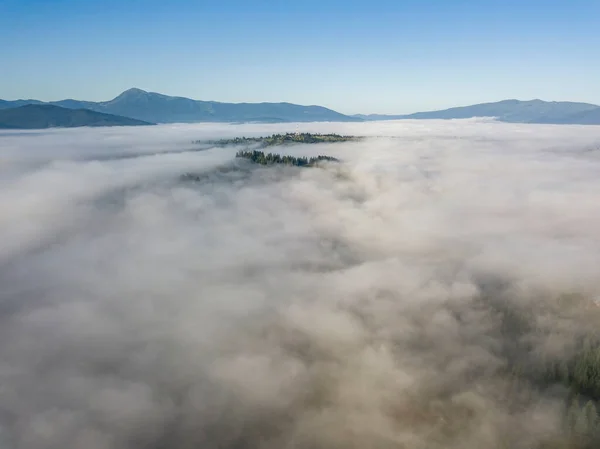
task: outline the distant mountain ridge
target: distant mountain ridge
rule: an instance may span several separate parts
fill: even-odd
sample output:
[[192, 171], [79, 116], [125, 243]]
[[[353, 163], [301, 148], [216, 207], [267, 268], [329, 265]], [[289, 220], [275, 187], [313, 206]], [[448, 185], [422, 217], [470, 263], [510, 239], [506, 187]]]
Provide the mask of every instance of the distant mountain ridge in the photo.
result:
[[205, 122], [250, 123], [320, 122], [324, 121], [343, 122], [355, 122], [379, 120], [420, 119], [461, 119], [479, 117], [491, 117], [503, 122], [518, 123], [561, 124], [600, 124], [600, 106], [587, 103], [545, 101], [537, 99], [526, 101], [512, 99], [439, 110], [399, 115], [371, 114], [346, 115], [321, 106], [312, 105], [306, 106], [284, 102], [278, 103], [226, 103], [214, 101], [193, 100], [189, 98], [168, 96], [131, 87], [110, 101], [94, 102], [69, 99], [45, 103], [38, 100], [18, 100], [12, 101], [0, 100], [0, 110], [32, 104], [43, 105], [52, 105], [70, 109], [85, 109], [154, 123]]
[[152, 125], [152, 123], [115, 115], [102, 113], [85, 109], [71, 109], [49, 104], [40, 104], [34, 103], [11, 108], [0, 109], [0, 129], [41, 129], [57, 127], [75, 127], [90, 126], [94, 127], [103, 126], [131, 126]]
[[[113, 114], [145, 121], [160, 123], [195, 122], [299, 122], [322, 121], [363, 121], [357, 118], [345, 115], [324, 107], [312, 105], [306, 106], [289, 103], [225, 103], [210, 101], [194, 100], [182, 97], [174, 97], [134, 88], [127, 90], [111, 100], [102, 102], [94, 102], [69, 99], [46, 103], [57, 106], [73, 109], [87, 109], [98, 112]], [[36, 100], [22, 100], [10, 101], [0, 100], [0, 109], [34, 103], [43, 103]]]
[[420, 112], [403, 115], [382, 115], [378, 114], [364, 115], [357, 114], [356, 117], [367, 121], [378, 120], [423, 119], [462, 119], [478, 117], [493, 117], [500, 121], [514, 123], [563, 124], [600, 124], [600, 106], [588, 103], [566, 102], [549, 102], [537, 99], [528, 101], [510, 99], [497, 102], [479, 104], [434, 111]]

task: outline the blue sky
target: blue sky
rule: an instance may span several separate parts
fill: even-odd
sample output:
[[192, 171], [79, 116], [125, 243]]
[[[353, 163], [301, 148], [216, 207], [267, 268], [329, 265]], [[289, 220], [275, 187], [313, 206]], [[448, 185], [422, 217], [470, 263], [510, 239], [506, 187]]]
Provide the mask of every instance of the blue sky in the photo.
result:
[[319, 1], [216, 0], [212, 1], [156, 0], [0, 0], [0, 99], [18, 98], [108, 100], [130, 87], [206, 100], [239, 102], [276, 101], [324, 105], [345, 113], [405, 113], [509, 98], [582, 101], [600, 103], [600, 0], [501, 0]]

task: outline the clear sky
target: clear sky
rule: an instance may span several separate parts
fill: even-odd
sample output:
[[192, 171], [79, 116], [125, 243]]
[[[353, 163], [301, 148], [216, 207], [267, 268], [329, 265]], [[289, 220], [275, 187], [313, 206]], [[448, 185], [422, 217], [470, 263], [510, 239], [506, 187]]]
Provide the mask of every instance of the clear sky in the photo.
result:
[[0, 98], [108, 100], [130, 87], [198, 99], [234, 102], [283, 101], [327, 106], [345, 113], [404, 113], [511, 98], [600, 102], [600, 0], [361, 0], [196, 0], [0, 0]]

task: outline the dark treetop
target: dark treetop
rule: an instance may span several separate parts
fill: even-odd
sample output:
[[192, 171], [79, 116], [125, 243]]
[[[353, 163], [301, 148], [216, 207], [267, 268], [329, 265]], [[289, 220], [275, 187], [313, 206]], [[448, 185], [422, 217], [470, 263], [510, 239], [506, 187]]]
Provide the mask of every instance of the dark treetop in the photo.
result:
[[287, 155], [283, 155], [271, 153], [266, 154], [261, 151], [253, 150], [255, 151], [239, 151], [235, 154], [237, 158], [244, 158], [256, 163], [263, 165], [269, 165], [278, 164], [302, 167], [310, 167], [315, 166], [320, 162], [339, 162], [339, 160], [333, 157], [321, 155], [314, 157], [306, 158], [308, 157], [296, 157]]

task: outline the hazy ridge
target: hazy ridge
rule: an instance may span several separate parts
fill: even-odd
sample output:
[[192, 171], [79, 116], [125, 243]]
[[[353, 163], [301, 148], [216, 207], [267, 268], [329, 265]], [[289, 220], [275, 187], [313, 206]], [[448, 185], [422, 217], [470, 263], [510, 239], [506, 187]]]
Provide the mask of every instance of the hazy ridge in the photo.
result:
[[429, 119], [462, 119], [480, 117], [492, 117], [504, 122], [515, 123], [560, 124], [600, 124], [600, 106], [586, 103], [564, 102], [550, 102], [539, 100], [521, 101], [512, 99], [491, 103], [484, 103], [475, 105], [401, 115], [387, 115], [383, 114], [357, 115], [357, 117], [367, 120]]
[[[215, 122], [288, 122], [325, 121], [360, 121], [360, 119], [348, 116], [320, 106], [305, 106], [288, 103], [226, 103], [211, 101], [202, 101], [181, 97], [174, 97], [132, 88], [122, 93], [110, 101], [98, 102], [81, 101], [69, 99], [49, 103], [57, 106], [76, 109], [87, 109], [99, 112], [108, 113], [156, 123]], [[22, 105], [33, 100], [17, 100], [16, 102], [6, 101], [0, 101], [0, 108], [8, 108], [14, 105]]]

